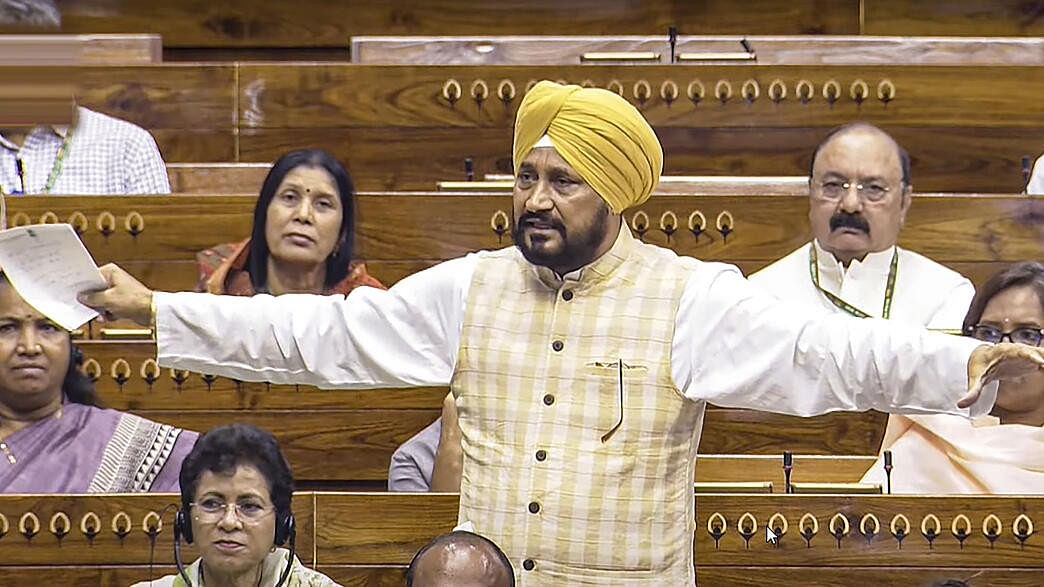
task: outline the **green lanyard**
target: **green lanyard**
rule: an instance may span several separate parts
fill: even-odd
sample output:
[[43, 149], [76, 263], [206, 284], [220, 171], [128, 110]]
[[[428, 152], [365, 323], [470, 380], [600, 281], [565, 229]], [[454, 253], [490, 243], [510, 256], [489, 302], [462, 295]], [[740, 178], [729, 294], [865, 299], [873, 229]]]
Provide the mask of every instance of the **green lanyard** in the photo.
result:
[[[69, 151], [72, 138], [72, 128], [69, 128], [56, 156], [42, 194], [50, 194], [63, 170], [65, 158], [67, 157]], [[24, 182], [27, 173], [23, 162], [22, 166], [20, 179]], [[9, 195], [0, 185], [0, 196], [5, 196]], [[27, 188], [23, 185], [24, 191], [19, 195], [26, 195]]]
[[[853, 316], [861, 318], [868, 318], [872, 316], [847, 302], [823, 288], [820, 283], [818, 264], [818, 253], [814, 242], [810, 246], [810, 273], [814, 286], [837, 307]], [[881, 318], [889, 319], [893, 299], [898, 267], [898, 249], [896, 248], [893, 254], [887, 279]]]

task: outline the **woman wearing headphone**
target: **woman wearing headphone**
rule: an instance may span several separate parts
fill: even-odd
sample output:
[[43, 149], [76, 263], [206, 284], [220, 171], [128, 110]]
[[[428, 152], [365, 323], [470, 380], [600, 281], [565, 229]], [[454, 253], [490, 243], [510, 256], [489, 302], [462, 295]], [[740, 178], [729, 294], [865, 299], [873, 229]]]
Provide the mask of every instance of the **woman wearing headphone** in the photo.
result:
[[[138, 583], [135, 587], [338, 587], [332, 579], [304, 566], [294, 554], [295, 523], [291, 508], [294, 477], [273, 435], [249, 425], [233, 424], [213, 429], [201, 437], [183, 463], [180, 475], [182, 507], [175, 521], [175, 557], [180, 573], [157, 580]], [[201, 557], [184, 568], [180, 559], [180, 542], [197, 545]]]

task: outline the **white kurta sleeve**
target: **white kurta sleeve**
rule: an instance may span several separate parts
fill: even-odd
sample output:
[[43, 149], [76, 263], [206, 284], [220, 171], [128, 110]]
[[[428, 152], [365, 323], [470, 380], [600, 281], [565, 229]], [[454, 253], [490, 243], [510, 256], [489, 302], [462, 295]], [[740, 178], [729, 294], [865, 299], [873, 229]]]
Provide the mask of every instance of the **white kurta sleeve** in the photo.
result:
[[996, 384], [989, 385], [971, 411], [957, 409], [956, 402], [967, 390], [967, 362], [978, 341], [902, 326], [879, 319], [860, 319], [841, 314], [813, 313], [756, 291], [733, 266], [702, 262], [685, 288], [678, 313], [671, 366], [677, 385], [687, 397], [726, 407], [746, 408], [804, 416], [837, 411], [862, 411], [870, 409], [895, 413], [949, 413], [974, 416], [989, 412], [996, 398]]
[[1029, 182], [1026, 189], [1026, 193], [1030, 195], [1044, 195], [1044, 155], [1042, 155], [1036, 162]]
[[387, 291], [359, 286], [347, 296], [296, 295], [240, 297], [193, 293], [156, 293], [158, 362], [162, 366], [229, 377], [237, 380], [310, 385], [325, 388], [368, 388], [386, 386], [432, 386], [449, 384], [455, 366], [467, 294], [476, 259], [473, 255], [443, 263], [405, 278]]
[[962, 328], [964, 320], [975, 294], [975, 287], [968, 279], [962, 279], [947, 290], [941, 291], [932, 291], [930, 295], [937, 296], [944, 301], [928, 321], [926, 326], [930, 329], [958, 330]]

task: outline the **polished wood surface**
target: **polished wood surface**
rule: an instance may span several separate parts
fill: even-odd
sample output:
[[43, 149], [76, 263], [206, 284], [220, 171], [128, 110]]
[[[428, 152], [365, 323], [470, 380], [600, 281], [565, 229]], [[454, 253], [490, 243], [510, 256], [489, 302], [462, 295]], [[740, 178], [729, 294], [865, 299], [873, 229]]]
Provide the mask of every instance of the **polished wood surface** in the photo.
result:
[[1044, 36], [1044, 4], [1039, 0], [952, 0], [866, 0], [863, 5], [864, 26], [861, 31], [866, 34], [991, 36], [1004, 35], [1035, 37]]
[[[5, 566], [34, 566], [59, 564], [74, 566], [146, 565], [153, 562], [161, 569], [172, 563], [173, 527], [175, 512], [180, 506], [180, 497], [175, 494], [121, 494], [117, 495], [0, 495], [0, 512], [10, 525], [0, 540], [0, 576], [7, 578]], [[297, 524], [297, 540], [298, 556], [304, 561], [312, 561], [314, 514], [314, 494], [297, 493], [292, 506]], [[187, 563], [199, 556], [194, 546], [183, 544], [183, 560]], [[40, 522], [39, 531], [29, 537], [21, 529], [32, 530], [36, 524], [27, 514], [35, 516]], [[5, 525], [0, 518], [0, 530]], [[67, 527], [62, 516], [70, 522]], [[158, 530], [153, 535], [147, 530]]]
[[[762, 65], [1044, 65], [1044, 40], [1032, 37], [989, 38], [834, 35], [827, 36], [809, 35], [777, 36], [756, 35], [708, 36], [679, 35], [675, 45], [675, 57], [686, 55], [680, 63]], [[454, 65], [569, 65], [584, 62], [583, 55], [593, 53], [616, 53], [601, 62], [635, 63], [642, 53], [651, 53], [657, 57], [651, 63], [671, 63], [671, 48], [667, 35], [640, 36], [478, 36], [466, 37], [444, 36], [356, 36], [351, 39], [352, 62], [362, 64]], [[745, 39], [752, 50], [751, 56], [740, 42]]]
[[[1044, 504], [1039, 497], [720, 495], [695, 495], [696, 513], [695, 556], [700, 584], [749, 587], [754, 579], [779, 584], [811, 584], [831, 587], [872, 580], [874, 585], [906, 587], [922, 579], [969, 578], [974, 587], [997, 586], [1029, 587], [1044, 571], [1044, 548], [1037, 533], [1020, 540], [1015, 531], [1025, 532], [1027, 519], [1037, 528], [1044, 518]], [[62, 585], [119, 585], [171, 572], [171, 533], [175, 495], [140, 495], [132, 496], [0, 496], [0, 511], [13, 525], [0, 542], [5, 579], [47, 580]], [[400, 585], [406, 564], [424, 543], [457, 525], [457, 494], [297, 493], [294, 502], [300, 559], [348, 585]], [[97, 513], [102, 532], [90, 542], [78, 528], [88, 511]], [[18, 521], [29, 512], [41, 520], [42, 530], [30, 539], [18, 532]], [[68, 515], [73, 529], [60, 540], [47, 526], [58, 511]], [[149, 512], [157, 512], [164, 525], [154, 544], [141, 526]], [[117, 524], [131, 531], [121, 539], [109, 528], [119, 511], [128, 515]], [[775, 545], [765, 542], [765, 526], [781, 531], [786, 520], [786, 530]], [[901, 546], [890, 528], [893, 520], [906, 531]], [[930, 541], [920, 532], [926, 519], [925, 528], [940, 531]], [[991, 543], [983, 529], [995, 530], [999, 521], [1000, 532]], [[723, 525], [724, 531], [716, 543], [709, 530]], [[813, 517], [819, 530], [805, 539], [801, 531], [812, 528]], [[847, 522], [848, 531], [835, 538], [830, 529], [843, 530]], [[739, 530], [753, 531], [748, 544]], [[966, 530], [962, 541], [951, 530]], [[187, 547], [185, 559], [190, 560], [196, 555]], [[64, 530], [64, 521], [56, 521], [56, 529]]]
[[[349, 165], [359, 190], [431, 189], [431, 179], [463, 179], [463, 159], [473, 158], [476, 173], [510, 173], [511, 124], [522, 94], [531, 80], [547, 78], [619, 88], [652, 121], [664, 145], [668, 175], [805, 175], [812, 150], [830, 127], [858, 118], [880, 124], [912, 153], [915, 184], [922, 191], [1021, 191], [1021, 158], [1037, 154], [1044, 111], [1035, 89], [1044, 79], [1041, 67], [843, 66], [524, 66], [380, 66], [305, 64], [168, 64], [150, 67], [86, 67], [82, 104], [135, 123], [152, 131], [169, 162], [217, 161], [270, 162], [288, 150], [305, 144], [327, 148]], [[462, 97], [452, 103], [443, 97], [443, 88], [451, 79], [459, 83]], [[797, 85], [804, 79], [814, 92], [804, 103], [797, 95]], [[838, 98], [831, 104], [822, 93], [831, 81], [837, 82]], [[515, 98], [505, 101], [497, 96], [502, 84], [507, 97], [513, 84]], [[687, 98], [689, 88], [696, 94], [705, 96], [697, 104]], [[862, 96], [865, 82], [867, 98], [860, 103], [851, 96]], [[490, 96], [480, 102], [472, 98], [473, 85], [475, 94]], [[788, 89], [786, 99], [777, 99], [781, 87]], [[457, 96], [451, 82], [446, 95]]]
[[140, 65], [157, 64], [162, 62], [162, 41], [159, 35], [139, 34], [94, 34], [72, 35], [50, 34], [0, 34], [0, 60], [7, 64], [13, 64], [11, 60], [29, 59], [44, 60], [65, 48], [72, 48], [71, 55], [79, 63], [93, 65]]
[[[377, 66], [322, 64], [240, 64], [240, 112], [244, 128], [422, 127], [511, 127], [521, 97], [530, 80], [557, 79], [605, 88], [615, 81], [623, 96], [638, 106], [654, 127], [680, 126], [685, 128], [835, 126], [857, 118], [895, 126], [952, 125], [956, 115], [965, 127], [1036, 127], [1044, 111], [1035, 91], [1044, 78], [1044, 69], [1038, 67], [928, 66], [709, 66], [681, 68], [668, 65], [630, 66]], [[767, 90], [776, 78], [788, 88], [788, 98], [775, 102]], [[812, 84], [814, 94], [805, 104], [797, 98], [796, 87], [802, 79]], [[697, 81], [704, 85], [704, 98], [697, 105], [687, 98], [690, 83]], [[496, 90], [505, 79], [517, 88], [513, 100], [500, 100]], [[659, 88], [669, 80], [679, 88], [674, 101], [660, 96]], [[832, 81], [840, 86], [837, 94], [831, 85], [828, 95], [838, 98], [832, 104], [823, 94], [824, 86]], [[460, 85], [459, 93], [451, 83], [444, 98], [443, 89], [452, 79]], [[475, 83], [483, 81], [489, 94]], [[742, 93], [743, 85], [749, 81], [747, 94]]]
[[269, 163], [233, 163], [211, 162], [207, 163], [168, 163], [166, 167], [172, 193], [177, 194], [240, 194], [257, 196], [271, 166]]
[[[813, 496], [781, 495], [697, 495], [696, 500], [696, 559], [700, 568], [748, 566], [767, 567], [860, 567], [889, 568], [965, 566], [1001, 569], [1041, 569], [1044, 564], [1044, 545], [1035, 534], [1022, 545], [1010, 529], [1019, 515], [1026, 515], [1036, 527], [1044, 514], [1044, 505], [1040, 498], [999, 497]], [[316, 557], [320, 564], [405, 564], [428, 537], [456, 524], [455, 494], [316, 494]], [[776, 546], [765, 542], [765, 526], [777, 514], [787, 520], [788, 530]], [[901, 513], [911, 523], [901, 548], [889, 529], [891, 521]], [[930, 514], [938, 517], [940, 534], [930, 542], [920, 533], [921, 521]], [[1000, 521], [1003, 530], [992, 545], [982, 532], [984, 520], [992, 514]], [[808, 543], [800, 536], [800, 521], [806, 513], [817, 519], [819, 528]], [[717, 514], [725, 517], [725, 533], [716, 545], [708, 530], [708, 521]], [[860, 532], [860, 522], [870, 513], [881, 525], [868, 541]], [[970, 524], [960, 521], [956, 527], [969, 530], [963, 545], [950, 531], [955, 519], [963, 514]], [[743, 527], [756, 530], [748, 546], [738, 531], [740, 518], [749, 513], [754, 520], [746, 519]], [[830, 535], [830, 521], [838, 515], [833, 528], [843, 528], [842, 517], [850, 529], [839, 541]], [[868, 517], [863, 529], [873, 530], [873, 520]], [[902, 520], [897, 520], [897, 529], [905, 526]], [[781, 527], [776, 517], [774, 527]]]
[[[172, 192], [177, 195], [194, 194], [258, 194], [271, 165], [267, 163], [168, 163], [166, 166]], [[804, 195], [808, 193], [807, 176], [667, 176], [662, 176], [655, 193], [723, 195]], [[454, 173], [451, 179], [441, 180], [434, 178], [429, 180], [428, 189], [443, 191], [492, 191], [487, 181], [459, 181], [459, 174]], [[506, 179], [496, 181], [495, 191], [511, 192], [514, 177], [509, 174]], [[358, 195], [368, 195], [372, 192], [360, 191]]]
[[849, 34], [906, 35], [1042, 36], [1039, 2], [1022, 0], [862, 0], [821, 1], [799, 0], [783, 3], [759, 0], [738, 5], [724, 0], [689, 2], [677, 0], [654, 0], [638, 3], [610, 3], [585, 0], [565, 4], [548, 0], [489, 3], [472, 0], [417, 3], [404, 0], [376, 3], [353, 0], [332, 4], [311, 0], [296, 3], [231, 1], [217, 5], [196, 0], [149, 2], [142, 0], [83, 0], [60, 3], [64, 32], [149, 32], [162, 34], [168, 47], [190, 48], [347, 48], [348, 38], [361, 35], [665, 35], [669, 26], [676, 26], [682, 34], [788, 35], [800, 34], [833, 35]]
[[835, 34], [859, 33], [858, 2], [853, 0], [828, 1], [796, 0], [783, 4], [770, 0], [751, 0], [741, 10], [727, 0], [688, 2], [684, 0], [649, 0], [639, 3], [608, 3], [595, 0], [578, 0], [569, 4], [547, 0], [510, 0], [494, 3], [471, 0], [436, 0], [420, 3], [407, 0], [393, 0], [379, 3], [351, 0], [334, 3], [310, 0], [294, 3], [233, 0], [219, 4], [198, 1], [82, 0], [61, 3], [64, 32], [155, 32], [163, 35], [166, 46], [196, 48], [245, 47], [347, 47], [349, 36], [385, 34], [438, 34], [442, 35], [489, 34], [647, 34], [666, 31], [672, 25], [688, 33]]
[[[199, 250], [250, 235], [254, 196], [132, 196], [76, 198], [44, 196], [9, 201], [9, 225], [16, 226], [46, 220], [68, 222], [83, 228], [82, 238], [98, 263], [132, 261], [192, 261]], [[806, 196], [740, 196], [662, 195], [625, 214], [629, 227], [645, 241], [702, 259], [735, 262], [777, 259], [809, 241]], [[436, 193], [399, 195], [388, 193], [357, 197], [357, 255], [369, 261], [445, 260], [477, 250], [509, 246], [510, 196]], [[941, 262], [997, 262], [1038, 258], [1044, 239], [1044, 200], [1030, 196], [952, 195], [916, 195], [899, 244]], [[694, 229], [703, 227], [698, 235], [688, 229], [690, 219]], [[434, 223], [441, 227], [436, 235], [431, 229]], [[732, 228], [726, 237], [720, 229]]]

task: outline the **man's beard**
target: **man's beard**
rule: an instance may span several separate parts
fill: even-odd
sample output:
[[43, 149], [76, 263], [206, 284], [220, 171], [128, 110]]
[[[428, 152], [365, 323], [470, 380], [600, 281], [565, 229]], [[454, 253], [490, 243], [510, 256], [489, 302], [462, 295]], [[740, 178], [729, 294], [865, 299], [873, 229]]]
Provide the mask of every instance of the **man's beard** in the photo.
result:
[[[563, 224], [549, 214], [525, 213], [513, 223], [512, 238], [526, 260], [535, 265], [547, 267], [556, 270], [573, 271], [594, 261], [597, 250], [604, 240], [608, 227], [608, 208], [606, 207], [595, 216], [589, 229], [571, 238]], [[546, 252], [541, 244], [542, 240], [532, 239], [533, 246], [526, 245], [524, 232], [525, 224], [531, 221], [538, 221], [551, 227], [559, 233], [562, 244], [561, 248], [555, 252]]]

